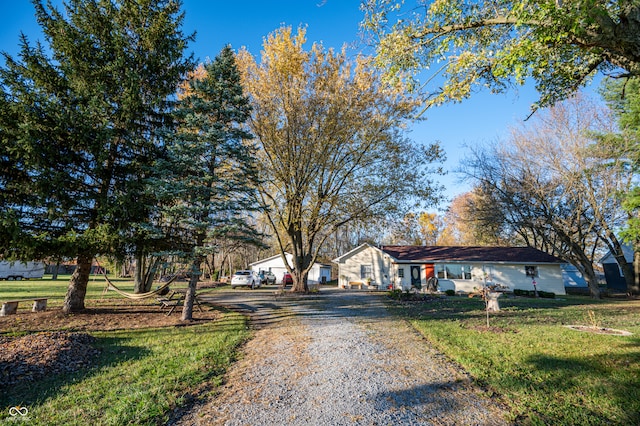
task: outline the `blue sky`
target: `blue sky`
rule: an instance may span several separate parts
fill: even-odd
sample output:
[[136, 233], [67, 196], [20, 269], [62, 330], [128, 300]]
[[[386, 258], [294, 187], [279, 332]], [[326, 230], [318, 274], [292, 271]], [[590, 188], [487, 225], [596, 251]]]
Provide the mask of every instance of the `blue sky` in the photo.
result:
[[[359, 49], [359, 24], [363, 16], [359, 8], [359, 0], [191, 0], [183, 0], [183, 6], [186, 13], [184, 30], [186, 34], [196, 31], [196, 40], [189, 48], [199, 60], [215, 57], [225, 44], [230, 44], [235, 50], [245, 45], [253, 54], [258, 55], [265, 36], [283, 24], [295, 27], [306, 25], [308, 43], [321, 41], [325, 47], [340, 48], [345, 42]], [[446, 207], [446, 199], [468, 190], [468, 185], [460, 182], [453, 172], [467, 151], [466, 146], [491, 142], [505, 134], [509, 126], [528, 116], [530, 104], [537, 99], [535, 91], [529, 86], [503, 95], [479, 93], [466, 101], [429, 110], [425, 113], [426, 120], [413, 126], [410, 136], [415, 140], [427, 144], [438, 140], [442, 143], [448, 158], [446, 165], [451, 174], [440, 179], [446, 187], [442, 207]], [[18, 51], [19, 32], [24, 32], [32, 42], [43, 39], [36, 23], [31, 2], [27, 0], [3, 1], [2, 12], [3, 24], [0, 28], [0, 50], [15, 55]], [[61, 4], [61, 0], [54, 0], [53, 4]]]

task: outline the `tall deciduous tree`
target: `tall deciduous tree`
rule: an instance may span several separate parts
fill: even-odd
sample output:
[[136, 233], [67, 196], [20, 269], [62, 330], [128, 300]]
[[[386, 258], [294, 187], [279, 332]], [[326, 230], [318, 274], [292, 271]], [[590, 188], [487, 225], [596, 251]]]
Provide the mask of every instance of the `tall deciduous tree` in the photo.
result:
[[501, 238], [501, 219], [491, 221], [485, 220], [482, 223], [474, 212], [479, 205], [484, 205], [482, 193], [475, 191], [469, 191], [455, 197], [451, 202], [444, 215], [444, 220], [448, 234], [452, 241], [449, 245], [476, 246], [501, 246], [509, 244]]
[[602, 250], [610, 249], [617, 259], [623, 248], [614, 231], [624, 223], [625, 217], [617, 197], [631, 186], [631, 176], [593, 150], [592, 131], [612, 131], [611, 121], [606, 112], [583, 99], [571, 99], [555, 106], [534, 120], [529, 126], [515, 129], [508, 141], [486, 152], [478, 152], [468, 165], [468, 171], [476, 180], [486, 202], [476, 205], [478, 218], [490, 223], [501, 222], [504, 230], [509, 230], [527, 244], [556, 255], [573, 264], [582, 272], [588, 282], [592, 295], [598, 298], [599, 292], [593, 265]]
[[131, 224], [143, 222], [149, 213], [144, 181], [149, 172], [149, 166], [160, 153], [156, 129], [169, 125], [170, 98], [175, 92], [180, 80], [193, 65], [183, 54], [191, 38], [181, 32], [183, 17], [179, 0], [73, 0], [63, 3], [63, 11], [39, 0], [34, 0], [37, 20], [45, 35], [46, 47], [38, 43], [33, 47], [22, 35], [20, 56], [16, 60], [5, 53], [5, 66], [1, 68], [0, 131], [2, 137], [0, 191], [0, 235], [3, 239], [0, 247], [6, 256], [27, 257], [43, 257], [49, 255], [76, 257], [78, 266], [70, 281], [63, 307], [64, 312], [82, 311], [93, 257], [97, 254], [120, 252], [127, 243], [120, 237], [130, 238]]
[[389, 0], [366, 0], [363, 5], [366, 15], [363, 25], [376, 35], [377, 52], [380, 63], [388, 68], [392, 76], [417, 73], [431, 67], [441, 73], [446, 82], [438, 89], [430, 92], [429, 105], [468, 98], [475, 89], [487, 87], [500, 93], [513, 84], [521, 85], [529, 78], [535, 80], [541, 98], [534, 108], [546, 106], [566, 98], [584, 84], [598, 71], [620, 75], [638, 75], [640, 70], [640, 4], [635, 0], [535, 0], [485, 0], [477, 1], [455, 0], [419, 0], [411, 1]]
[[180, 248], [190, 263], [190, 280], [183, 307], [182, 320], [191, 320], [196, 286], [208, 253], [216, 249], [210, 245], [214, 237], [253, 239], [256, 233], [251, 227], [247, 216], [257, 204], [256, 184], [257, 174], [254, 156], [253, 136], [243, 126], [251, 111], [248, 98], [244, 95], [234, 55], [229, 47], [225, 47], [215, 59], [202, 67], [205, 72], [197, 72], [192, 75], [175, 113], [178, 125], [177, 131], [167, 138], [167, 160], [161, 159], [156, 165], [158, 175], [163, 176], [151, 187], [161, 194], [162, 206], [159, 223], [165, 225], [164, 234], [172, 235], [174, 240], [181, 242]]
[[262, 178], [260, 189], [264, 210], [272, 226], [281, 252], [290, 251], [293, 255], [293, 264], [288, 266], [294, 278], [293, 291], [308, 291], [307, 276], [325, 240], [342, 225], [363, 218], [382, 217], [406, 206], [410, 196], [426, 198], [433, 195], [434, 186], [430, 179], [430, 164], [442, 156], [438, 146], [418, 146], [403, 135], [403, 126], [414, 114], [417, 103], [402, 92], [384, 84], [367, 59], [361, 56], [350, 62], [346, 53], [327, 50], [315, 43], [308, 52], [304, 50], [305, 32], [302, 28], [294, 36], [290, 28], [281, 28], [266, 38], [260, 63], [246, 51], [241, 51], [239, 55], [244, 84], [252, 100], [253, 111], [249, 124], [259, 143]]

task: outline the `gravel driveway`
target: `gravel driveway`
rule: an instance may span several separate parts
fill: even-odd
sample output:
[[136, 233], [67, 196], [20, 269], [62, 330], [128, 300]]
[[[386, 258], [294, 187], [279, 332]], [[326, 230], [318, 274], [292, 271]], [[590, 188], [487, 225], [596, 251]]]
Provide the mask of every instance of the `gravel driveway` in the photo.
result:
[[210, 301], [250, 314], [256, 335], [245, 347], [242, 358], [228, 372], [226, 383], [218, 395], [194, 407], [171, 424], [182, 425], [474, 425], [503, 425], [506, 412], [471, 383], [467, 375], [433, 348], [403, 321], [388, 315], [385, 296], [367, 292], [330, 289], [322, 291], [320, 295], [301, 298], [294, 296], [274, 297], [274, 287], [255, 291], [241, 290], [218, 293]]

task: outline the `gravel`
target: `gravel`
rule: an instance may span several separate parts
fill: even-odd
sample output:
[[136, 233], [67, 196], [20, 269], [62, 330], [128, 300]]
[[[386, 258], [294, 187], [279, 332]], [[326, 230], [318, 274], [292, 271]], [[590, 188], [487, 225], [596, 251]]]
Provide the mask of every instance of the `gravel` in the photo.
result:
[[250, 314], [256, 327], [255, 337], [246, 345], [243, 357], [229, 372], [226, 383], [218, 394], [199, 404], [169, 424], [190, 425], [485, 425], [504, 425], [506, 411], [471, 382], [466, 373], [436, 350], [403, 321], [390, 317], [384, 306], [384, 296], [363, 292], [348, 292], [337, 290], [326, 291], [314, 298], [296, 298], [292, 296], [276, 299], [269, 291], [229, 293], [217, 302]]

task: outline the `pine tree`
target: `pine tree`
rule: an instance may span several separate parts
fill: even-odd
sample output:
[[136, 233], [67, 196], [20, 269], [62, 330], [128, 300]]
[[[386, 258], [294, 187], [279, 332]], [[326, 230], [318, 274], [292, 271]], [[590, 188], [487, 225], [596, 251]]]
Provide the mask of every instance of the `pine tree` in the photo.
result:
[[71, 279], [63, 307], [64, 312], [82, 311], [92, 260], [95, 255], [120, 252], [129, 241], [131, 224], [144, 222], [149, 213], [150, 201], [144, 186], [151, 164], [162, 152], [157, 130], [170, 125], [171, 98], [180, 80], [192, 67], [191, 58], [184, 57], [184, 50], [193, 37], [184, 35], [181, 30], [183, 16], [179, 0], [70, 0], [64, 3], [62, 11], [40, 0], [34, 0], [37, 21], [44, 31], [47, 48], [39, 43], [34, 46], [22, 35], [20, 56], [16, 60], [5, 53], [5, 66], [0, 69], [1, 98], [0, 134], [2, 138], [0, 169], [0, 232], [3, 254], [8, 257], [28, 257], [63, 256], [76, 258], [78, 267]]
[[251, 212], [256, 204], [255, 185], [257, 178], [254, 156], [253, 136], [243, 128], [243, 124], [249, 117], [251, 109], [248, 98], [244, 96], [233, 52], [226, 46], [215, 59], [196, 70], [185, 86], [175, 116], [178, 124], [177, 131], [167, 138], [168, 158], [157, 161], [158, 172], [163, 174], [162, 179], [154, 182], [157, 193], [162, 194], [163, 201], [161, 215], [165, 233], [171, 239], [179, 239], [182, 243], [182, 250], [191, 264], [190, 280], [182, 316], [182, 320], [190, 320], [197, 281], [201, 274], [200, 267], [211, 248], [206, 245], [212, 238], [221, 236], [248, 239], [255, 239], [255, 232], [248, 221], [247, 212]]

